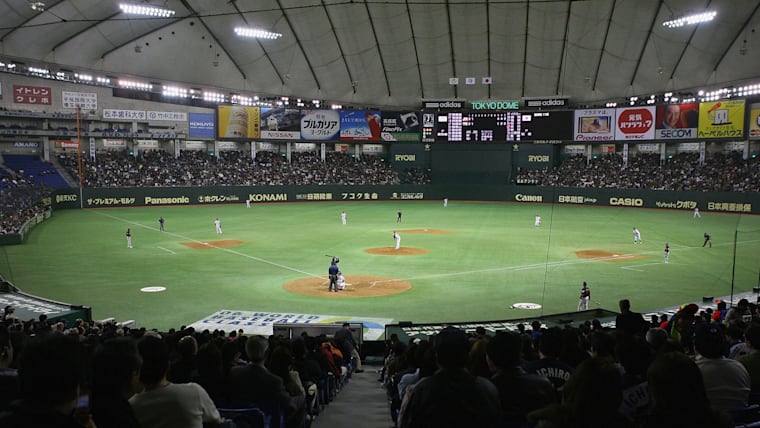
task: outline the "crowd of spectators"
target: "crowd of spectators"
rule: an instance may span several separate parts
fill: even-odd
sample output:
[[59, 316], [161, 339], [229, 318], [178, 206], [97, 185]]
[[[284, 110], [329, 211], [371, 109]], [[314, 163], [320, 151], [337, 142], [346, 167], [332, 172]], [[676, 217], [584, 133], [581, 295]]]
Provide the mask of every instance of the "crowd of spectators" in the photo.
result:
[[642, 153], [629, 159], [628, 166], [624, 164], [622, 154], [609, 154], [593, 158], [589, 162], [583, 154], [568, 157], [560, 166], [549, 169], [522, 169], [516, 176], [516, 183], [533, 184], [541, 186], [615, 188], [686, 191], [760, 192], [760, 158], [743, 159], [740, 152], [709, 154], [701, 165], [698, 153], [679, 153], [661, 163], [659, 154]]
[[[618, 427], [647, 428], [679, 426], [725, 428], [760, 420], [760, 382], [760, 309], [743, 298], [733, 308], [719, 302], [714, 308], [701, 309], [695, 304], [685, 304], [675, 314], [647, 319], [632, 310], [629, 300], [620, 300], [620, 313], [612, 326], [588, 320], [578, 325], [545, 326], [537, 319], [528, 326], [519, 323], [514, 331], [487, 332], [482, 326], [469, 334], [451, 326], [430, 337], [401, 340], [394, 334], [389, 341], [380, 380], [386, 390], [393, 424], [401, 428], [444, 426], [512, 427]], [[295, 338], [248, 336], [241, 331], [200, 331], [184, 327], [163, 332], [108, 323], [50, 321], [43, 315], [37, 319], [21, 320], [6, 306], [0, 324], [0, 426], [40, 426], [85, 427], [213, 426], [222, 422], [221, 408], [273, 402], [281, 410], [287, 427], [304, 427], [319, 410], [320, 389], [336, 387], [323, 380], [344, 378], [353, 369], [339, 339], [304, 334]], [[88, 393], [89, 404], [77, 399]]]
[[53, 189], [44, 183], [36, 182], [33, 177], [27, 178], [17, 175], [5, 176], [0, 178], [0, 234], [8, 234], [17, 233], [26, 222], [48, 209], [44, 203], [44, 199], [50, 195]]
[[306, 428], [336, 395], [354, 371], [352, 359], [343, 353], [341, 339], [303, 334], [293, 339], [245, 335], [242, 330], [226, 332], [220, 330], [199, 332], [185, 326], [165, 332], [120, 326], [112, 322], [50, 321], [43, 314], [37, 319], [21, 320], [9, 305], [3, 312], [0, 325], [0, 426], [9, 428], [22, 427], [191, 427], [236, 426], [231, 424], [219, 425], [225, 418], [224, 409], [257, 407], [271, 414], [275, 420], [281, 414], [285, 425], [272, 424], [275, 428]]
[[[223, 151], [212, 157], [203, 151], [181, 151], [179, 158], [161, 149], [140, 152], [137, 157], [128, 155], [122, 151], [105, 151], [97, 153], [95, 159], [83, 159], [84, 185], [88, 187], [204, 186], [257, 185], [325, 185], [329, 184], [346, 185], [366, 184], [381, 185], [402, 183], [398, 175], [381, 157], [369, 155], [358, 157], [344, 153], [328, 152], [324, 163], [316, 152], [292, 152], [290, 163], [283, 155], [269, 151], [258, 151], [254, 160], [243, 151]], [[58, 154], [57, 159], [74, 178], [79, 176], [76, 156], [71, 154]]]
[[[269, 151], [258, 151], [254, 159], [243, 151], [222, 151], [215, 157], [203, 151], [181, 151], [179, 158], [163, 150], [147, 150], [134, 157], [123, 151], [102, 151], [93, 159], [83, 158], [83, 184], [87, 187], [207, 186], [256, 185], [358, 185], [431, 184], [431, 170], [426, 168], [411, 168], [398, 172], [379, 156], [365, 155], [358, 157], [345, 153], [328, 152], [324, 163], [315, 152], [293, 152], [289, 163], [284, 155]], [[545, 186], [645, 189], [656, 190], [693, 191], [760, 192], [760, 158], [743, 159], [740, 152], [710, 154], [701, 164], [697, 153], [679, 153], [661, 163], [659, 155], [643, 153], [632, 157], [626, 166], [620, 154], [608, 154], [587, 160], [584, 156], [570, 156], [560, 166], [550, 169], [524, 169], [517, 171], [515, 183]], [[23, 224], [45, 209], [41, 200], [53, 190], [30, 177], [14, 174], [2, 178], [0, 190], [0, 234], [16, 233]], [[57, 162], [74, 181], [79, 182], [79, 164], [75, 154], [63, 152], [56, 155]]]
[[641, 314], [632, 311], [628, 299], [620, 300], [620, 312], [613, 326], [604, 326], [596, 320], [584, 322], [578, 326], [548, 327], [535, 320], [529, 328], [520, 323], [515, 331], [488, 332], [481, 326], [470, 336], [449, 326], [430, 340], [417, 338], [404, 342], [394, 335], [387, 343], [385, 362], [380, 379], [387, 391], [392, 421], [400, 428], [436, 426], [525, 427], [635, 427], [644, 428], [686, 426], [693, 427], [731, 427], [760, 420], [760, 333], [760, 310], [743, 298], [734, 308], [726, 308], [725, 301], [714, 308], [701, 309], [695, 304], [684, 305], [673, 315], [645, 320]]

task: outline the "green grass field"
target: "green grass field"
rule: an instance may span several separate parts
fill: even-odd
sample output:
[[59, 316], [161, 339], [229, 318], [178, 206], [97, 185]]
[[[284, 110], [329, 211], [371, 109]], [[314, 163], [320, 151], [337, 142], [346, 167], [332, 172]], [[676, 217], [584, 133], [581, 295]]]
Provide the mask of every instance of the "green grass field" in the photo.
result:
[[[420, 323], [512, 319], [575, 311], [581, 282], [587, 281], [592, 291], [592, 306], [617, 310], [617, 300], [630, 297], [634, 310], [644, 311], [700, 300], [702, 295], [727, 296], [731, 291], [734, 231], [739, 230], [735, 271], [735, 292], [749, 291], [758, 284], [760, 265], [760, 216], [703, 213], [701, 219], [692, 219], [692, 212], [682, 211], [451, 201], [446, 209], [440, 202], [343, 202], [256, 204], [250, 209], [235, 205], [55, 211], [52, 219], [34, 229], [24, 245], [6, 246], [0, 264], [0, 273], [26, 292], [60, 301], [91, 306], [95, 320], [112, 316], [120, 320], [135, 319], [141, 326], [168, 328], [190, 323], [221, 309], [382, 317]], [[325, 254], [338, 255], [345, 274], [375, 275], [408, 280], [414, 287], [407, 292], [383, 297], [351, 298], [308, 297], [283, 290], [285, 281], [326, 274], [330, 259]], [[403, 256], [370, 255], [364, 249], [394, 245], [390, 233], [396, 228], [402, 234], [402, 246], [427, 249], [427, 254]], [[232, 248], [200, 250], [187, 247], [180, 242], [204, 242], [218, 239], [233, 239], [245, 242]], [[619, 255], [611, 260], [580, 259], [575, 251], [602, 250]], [[444, 234], [415, 234], [403, 232], [412, 229], [438, 229], [453, 232]], [[540, 310], [510, 309], [516, 302], [540, 303]], [[633, 246], [631, 229], [635, 226], [642, 232], [643, 244]], [[126, 249], [125, 228], [132, 228], [134, 249]], [[165, 293], [144, 293], [139, 289], [149, 286], [165, 286]], [[712, 233], [713, 248], [702, 248], [703, 232]], [[663, 264], [664, 242], [671, 244], [670, 264]], [[224, 235], [215, 235], [213, 219], [221, 218]], [[158, 232], [158, 216], [166, 218], [166, 232]], [[537, 212], [544, 219], [540, 229], [532, 225]], [[339, 222], [342, 209], [348, 213], [348, 225]], [[403, 211], [403, 224], [396, 225], [396, 211]]]

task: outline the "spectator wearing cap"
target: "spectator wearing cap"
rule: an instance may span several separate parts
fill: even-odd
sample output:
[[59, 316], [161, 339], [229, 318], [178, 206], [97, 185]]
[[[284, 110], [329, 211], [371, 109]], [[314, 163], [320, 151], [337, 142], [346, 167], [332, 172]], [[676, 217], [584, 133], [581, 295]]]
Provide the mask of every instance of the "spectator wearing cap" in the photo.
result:
[[452, 327], [446, 327], [436, 336], [434, 344], [437, 364], [439, 369], [434, 375], [420, 380], [412, 390], [408, 392], [408, 404], [399, 421], [399, 428], [440, 427], [459, 427], [470, 426], [484, 428], [502, 426], [502, 414], [497, 388], [486, 379], [472, 375], [465, 368], [468, 358], [470, 344], [467, 334], [462, 330]]
[[[521, 366], [521, 347], [522, 341], [519, 333], [506, 332], [496, 334], [487, 344], [487, 361], [492, 373], [491, 380], [497, 388], [499, 395], [504, 416], [505, 426], [524, 426], [527, 422], [526, 415], [530, 412], [551, 404], [557, 401], [557, 394], [551, 381], [545, 377], [534, 373], [527, 373]], [[541, 336], [547, 335], [548, 331]]]
[[731, 412], [747, 406], [751, 389], [751, 379], [746, 369], [740, 362], [726, 358], [728, 347], [722, 325], [702, 323], [696, 326], [694, 336], [694, 344], [696, 355], [695, 361], [702, 374], [706, 393], [711, 404], [720, 409]]

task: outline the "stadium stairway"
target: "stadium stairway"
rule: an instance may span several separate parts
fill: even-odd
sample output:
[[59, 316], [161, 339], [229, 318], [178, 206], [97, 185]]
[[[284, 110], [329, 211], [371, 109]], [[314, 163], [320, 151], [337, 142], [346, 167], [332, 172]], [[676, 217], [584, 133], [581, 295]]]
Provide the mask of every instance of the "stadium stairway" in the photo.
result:
[[312, 423], [311, 428], [353, 428], [357, 427], [368, 428], [391, 428], [395, 426], [392, 421], [385, 391], [377, 380], [378, 376], [377, 370], [381, 369], [383, 365], [365, 364], [363, 365], [364, 373], [353, 373], [350, 381], [342, 388], [340, 393], [335, 400], [329, 403], [326, 407]]

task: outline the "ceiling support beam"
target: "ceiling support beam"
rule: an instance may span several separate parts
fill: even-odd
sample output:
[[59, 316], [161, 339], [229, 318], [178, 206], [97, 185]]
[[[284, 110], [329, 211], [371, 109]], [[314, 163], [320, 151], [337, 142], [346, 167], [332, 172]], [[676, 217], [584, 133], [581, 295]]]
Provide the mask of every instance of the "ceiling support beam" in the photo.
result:
[[657, 9], [654, 14], [652, 18], [645, 42], [642, 45], [638, 59], [630, 80], [629, 85], [632, 88], [635, 80], [645, 52], [653, 33], [653, 28], [657, 21], [657, 18], [665, 0], [660, 0]]

